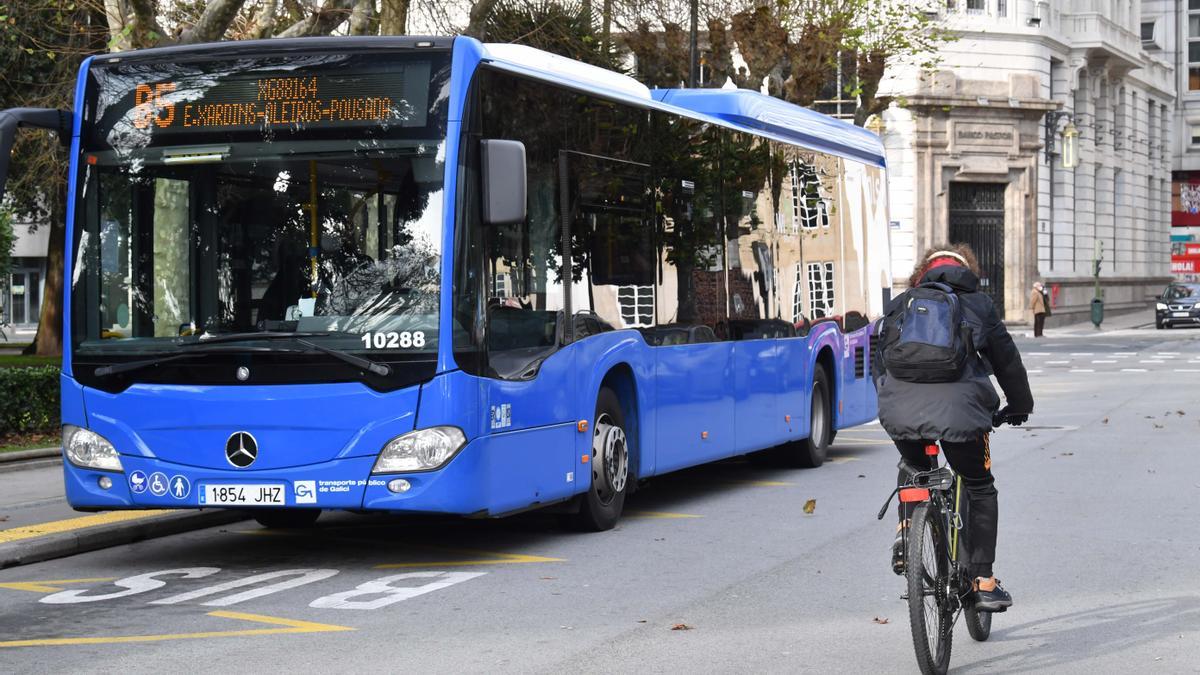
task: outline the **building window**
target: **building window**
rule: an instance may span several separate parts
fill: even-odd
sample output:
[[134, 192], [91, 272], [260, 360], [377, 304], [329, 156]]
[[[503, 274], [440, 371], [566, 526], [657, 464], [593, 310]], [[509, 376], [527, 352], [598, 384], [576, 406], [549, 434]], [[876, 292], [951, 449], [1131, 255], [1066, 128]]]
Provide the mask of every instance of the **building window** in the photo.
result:
[[1200, 91], [1200, 0], [1189, 0], [1188, 7], [1187, 53], [1188, 57], [1188, 91]]
[[833, 315], [834, 299], [834, 262], [815, 262], [808, 264], [808, 283], [812, 317], [817, 319]]
[[494, 280], [494, 287], [493, 296], [499, 298], [506, 298], [510, 296], [510, 291], [508, 282], [509, 278], [509, 275], [505, 273], [496, 273]]
[[644, 327], [654, 325], [654, 306], [653, 287], [649, 285], [627, 285], [618, 287], [618, 300], [621, 318], [625, 327]]
[[797, 263], [794, 268], [794, 277], [795, 283], [793, 297], [793, 314], [792, 312], [793, 321], [798, 321], [803, 314], [803, 301], [802, 296], [803, 280], [803, 269], [801, 264]]
[[1200, 145], [1200, 124], [1189, 124], [1190, 138], [1190, 143], [1193, 145]]
[[1007, 17], [1007, 0], [997, 0], [997, 17]]
[[821, 193], [821, 182], [814, 166], [801, 162], [793, 162], [790, 169], [791, 177], [793, 217], [793, 232], [797, 232], [796, 223], [803, 228], [810, 229], [819, 227], [829, 227], [828, 205]]
[[966, 0], [966, 14], [986, 14], [986, 0]]

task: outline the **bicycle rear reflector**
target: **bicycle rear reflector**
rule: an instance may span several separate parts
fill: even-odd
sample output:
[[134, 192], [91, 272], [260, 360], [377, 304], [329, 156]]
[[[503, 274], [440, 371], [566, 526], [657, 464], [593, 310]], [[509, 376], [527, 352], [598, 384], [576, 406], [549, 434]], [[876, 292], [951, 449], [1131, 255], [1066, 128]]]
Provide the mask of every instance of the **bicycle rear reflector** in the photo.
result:
[[899, 491], [899, 495], [901, 503], [921, 502], [929, 500], [930, 496], [929, 490], [924, 488], [904, 488]]
[[930, 444], [925, 447], [925, 454], [928, 456], [937, 456], [939, 451], [938, 445], [934, 444]]

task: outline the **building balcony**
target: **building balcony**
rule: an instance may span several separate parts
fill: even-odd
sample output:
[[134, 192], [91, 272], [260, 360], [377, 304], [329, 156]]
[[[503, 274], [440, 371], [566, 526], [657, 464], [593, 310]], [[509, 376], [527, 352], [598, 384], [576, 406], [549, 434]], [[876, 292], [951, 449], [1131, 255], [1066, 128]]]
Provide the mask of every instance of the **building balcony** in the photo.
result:
[[1096, 60], [1108, 59], [1112, 66], [1131, 70], [1142, 66], [1140, 36], [1128, 27], [1116, 22], [1103, 13], [1108, 4], [1107, 0], [1075, 0], [1071, 12], [1062, 14], [1062, 31], [1073, 49], [1087, 50], [1090, 58]]

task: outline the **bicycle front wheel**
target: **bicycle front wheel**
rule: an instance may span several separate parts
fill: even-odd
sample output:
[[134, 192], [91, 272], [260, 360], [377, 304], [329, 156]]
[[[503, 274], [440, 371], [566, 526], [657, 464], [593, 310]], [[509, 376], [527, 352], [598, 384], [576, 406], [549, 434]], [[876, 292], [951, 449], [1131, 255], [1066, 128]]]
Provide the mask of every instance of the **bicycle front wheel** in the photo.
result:
[[924, 675], [944, 675], [947, 671], [950, 660], [954, 614], [950, 607], [949, 597], [950, 565], [947, 554], [949, 547], [937, 510], [927, 502], [914, 511], [908, 533], [906, 568], [909, 614], [914, 647], [918, 664]]

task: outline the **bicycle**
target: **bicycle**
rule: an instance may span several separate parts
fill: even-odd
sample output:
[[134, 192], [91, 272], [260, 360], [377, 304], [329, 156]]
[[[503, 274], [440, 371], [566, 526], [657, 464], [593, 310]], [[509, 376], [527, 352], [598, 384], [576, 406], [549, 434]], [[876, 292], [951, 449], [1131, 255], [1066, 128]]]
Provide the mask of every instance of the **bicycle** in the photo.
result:
[[[877, 516], [882, 521], [897, 494], [902, 503], [916, 503], [903, 539], [907, 588], [903, 598], [907, 600], [914, 647], [919, 667], [925, 675], [946, 673], [949, 665], [954, 627], [960, 613], [965, 614], [968, 632], [974, 640], [982, 642], [990, 637], [992, 612], [976, 610], [970, 598], [973, 588], [973, 579], [969, 571], [966, 540], [968, 500], [963, 498], [962, 478], [947, 465], [940, 465], [931, 470], [919, 470], [902, 459], [900, 465], [910, 480], [894, 489]], [[935, 443], [926, 447], [927, 457], [939, 456], [939, 446]], [[1009, 420], [998, 418], [996, 426]]]

